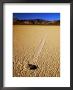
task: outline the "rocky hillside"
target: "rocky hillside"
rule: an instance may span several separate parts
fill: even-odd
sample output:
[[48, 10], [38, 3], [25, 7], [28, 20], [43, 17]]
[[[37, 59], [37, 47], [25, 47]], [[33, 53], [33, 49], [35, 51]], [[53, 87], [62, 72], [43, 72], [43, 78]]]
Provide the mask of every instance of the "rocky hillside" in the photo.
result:
[[26, 20], [22, 20], [14, 19], [13, 22], [14, 25], [60, 25], [60, 20], [52, 21], [43, 20], [39, 19]]

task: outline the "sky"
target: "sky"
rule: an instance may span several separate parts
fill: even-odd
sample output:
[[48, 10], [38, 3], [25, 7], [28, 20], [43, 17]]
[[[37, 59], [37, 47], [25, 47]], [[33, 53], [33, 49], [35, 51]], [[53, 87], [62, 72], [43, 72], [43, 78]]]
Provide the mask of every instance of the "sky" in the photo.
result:
[[22, 20], [35, 19], [41, 19], [51, 21], [56, 20], [60, 20], [60, 13], [13, 13], [13, 18], [18, 18], [16, 19]]

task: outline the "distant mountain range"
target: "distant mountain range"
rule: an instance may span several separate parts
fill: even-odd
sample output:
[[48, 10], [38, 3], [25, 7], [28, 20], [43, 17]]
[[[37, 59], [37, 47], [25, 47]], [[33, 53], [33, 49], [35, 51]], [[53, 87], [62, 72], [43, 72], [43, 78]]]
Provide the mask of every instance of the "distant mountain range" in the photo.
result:
[[27, 20], [23, 20], [13, 19], [13, 24], [16, 25], [60, 25], [60, 20], [49, 21], [40, 19], [35, 19]]

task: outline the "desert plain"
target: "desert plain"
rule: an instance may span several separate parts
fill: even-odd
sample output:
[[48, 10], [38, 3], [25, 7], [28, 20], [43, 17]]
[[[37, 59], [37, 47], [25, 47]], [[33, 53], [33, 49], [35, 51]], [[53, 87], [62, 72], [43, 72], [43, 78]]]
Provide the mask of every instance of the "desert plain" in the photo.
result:
[[[60, 26], [58, 25], [13, 25], [13, 58], [12, 56], [13, 60], [13, 77], [60, 77]], [[38, 67], [34, 70], [29, 68], [28, 65], [31, 64], [36, 66]]]

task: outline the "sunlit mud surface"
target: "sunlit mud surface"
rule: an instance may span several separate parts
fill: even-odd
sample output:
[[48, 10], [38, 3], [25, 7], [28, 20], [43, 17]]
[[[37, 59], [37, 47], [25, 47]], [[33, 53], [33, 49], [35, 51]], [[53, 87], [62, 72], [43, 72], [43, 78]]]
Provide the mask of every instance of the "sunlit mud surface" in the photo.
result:
[[[35, 25], [13, 25], [13, 76], [16, 77], [60, 77], [60, 26], [49, 26], [43, 25], [45, 26]], [[35, 64], [36, 68], [34, 69], [32, 68]]]

